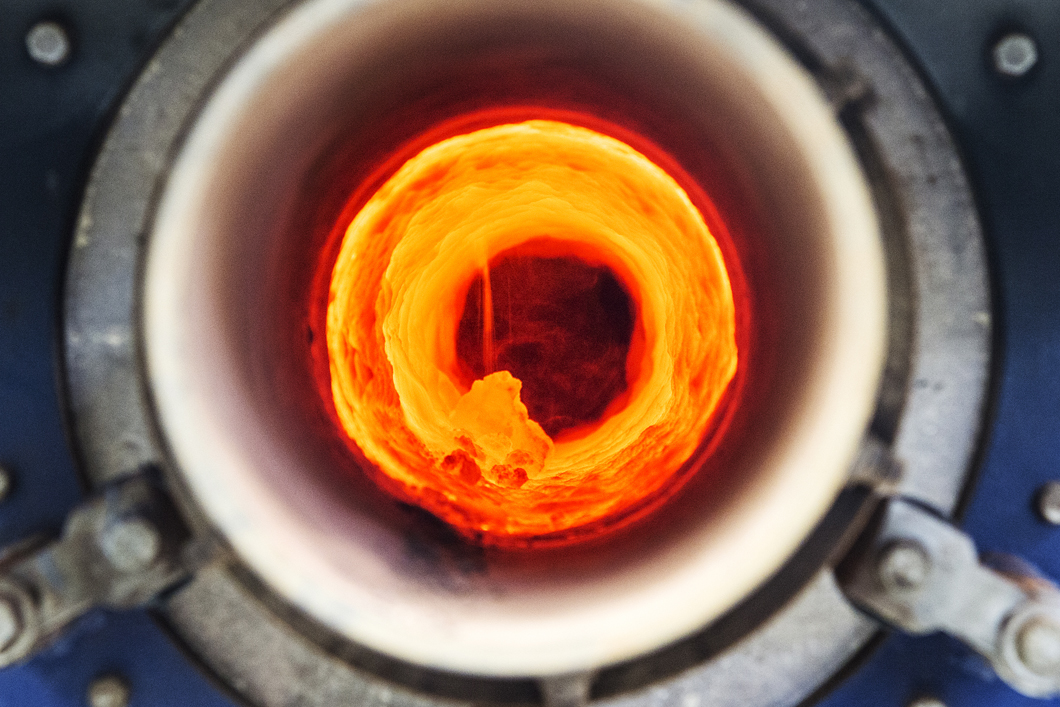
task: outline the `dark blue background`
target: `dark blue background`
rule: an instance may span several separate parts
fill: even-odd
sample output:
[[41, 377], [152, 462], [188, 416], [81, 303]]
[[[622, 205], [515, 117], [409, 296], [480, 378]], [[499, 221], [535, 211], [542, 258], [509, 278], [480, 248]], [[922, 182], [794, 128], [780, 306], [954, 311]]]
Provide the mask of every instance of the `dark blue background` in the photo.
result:
[[[914, 57], [946, 112], [970, 169], [988, 233], [998, 309], [997, 380], [993, 412], [976, 491], [968, 503], [964, 522], [982, 550], [1021, 554], [1050, 576], [1060, 577], [1060, 531], [1039, 521], [1031, 509], [1034, 492], [1046, 480], [1060, 478], [1060, 5], [1049, 0], [866, 0]], [[80, 195], [95, 150], [116, 103], [144, 61], [190, 0], [5, 0], [0, 11], [0, 461], [15, 474], [15, 492], [0, 507], [0, 545], [34, 533], [54, 532], [83, 493], [63, 426], [57, 344], [63, 262]], [[71, 707], [84, 704], [86, 686], [97, 675], [116, 671], [131, 681], [134, 706], [220, 707], [231, 704], [183, 656], [145, 612], [118, 615], [96, 611], [57, 644], [25, 666], [0, 672], [0, 707]], [[891, 637], [825, 699], [827, 707], [899, 707], [918, 694], [936, 694], [952, 707], [1054, 705], [1021, 697], [1002, 685], [979, 659], [946, 637]], [[1014, 29], [1026, 31], [1039, 41], [1041, 60], [1029, 75], [1018, 81], [1003, 81], [990, 70], [989, 49], [1002, 32]], [[61, 20], [73, 33], [74, 54], [65, 66], [50, 69], [33, 64], [23, 48], [25, 32], [39, 19]]]

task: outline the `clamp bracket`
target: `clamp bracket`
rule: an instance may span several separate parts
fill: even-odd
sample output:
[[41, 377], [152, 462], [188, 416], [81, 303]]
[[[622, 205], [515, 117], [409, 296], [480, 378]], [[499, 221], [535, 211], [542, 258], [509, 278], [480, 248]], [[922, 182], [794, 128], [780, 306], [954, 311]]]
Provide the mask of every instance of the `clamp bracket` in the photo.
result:
[[919, 635], [942, 631], [961, 640], [988, 660], [998, 675], [1016, 690], [1030, 697], [1046, 698], [1060, 695], [1060, 589], [1017, 558], [1000, 558], [987, 564], [981, 563], [973, 539], [927, 509], [901, 497], [886, 501], [867, 537], [867, 541], [842, 563], [837, 571], [844, 593], [856, 606], [904, 632]]
[[169, 498], [150, 472], [129, 477], [107, 488], [74, 510], [67, 520], [61, 538], [48, 542], [30, 541], [0, 552], [0, 668], [22, 661], [44, 648], [67, 626], [94, 607], [129, 609], [143, 606], [190, 576], [182, 558], [189, 536]]

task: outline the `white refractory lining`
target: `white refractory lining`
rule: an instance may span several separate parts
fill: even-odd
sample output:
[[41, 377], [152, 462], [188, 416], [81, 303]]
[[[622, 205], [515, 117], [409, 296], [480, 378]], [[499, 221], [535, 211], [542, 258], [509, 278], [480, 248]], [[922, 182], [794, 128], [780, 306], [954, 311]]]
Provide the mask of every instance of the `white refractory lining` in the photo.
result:
[[[390, 0], [309, 0], [284, 17], [244, 55], [209, 98], [179, 154], [159, 206], [146, 264], [143, 311], [144, 347], [157, 414], [176, 466], [203, 514], [266, 585], [321, 624], [357, 643], [416, 664], [478, 675], [513, 676], [561, 674], [605, 665], [650, 651], [704, 626], [749, 594], [782, 565], [828, 509], [838, 493], [873, 409], [886, 344], [886, 296], [883, 254], [869, 190], [845, 134], [814, 80], [746, 13], [721, 0], [691, 2], [579, 0]], [[793, 274], [775, 297], [815, 313], [796, 325], [814, 345], [790, 352], [791, 371], [770, 426], [754, 454], [736, 458], [731, 473], [747, 479], [722, 507], [704, 514], [679, 537], [641, 547], [621, 562], [584, 568], [559, 566], [524, 572], [491, 568], [450, 581], [408, 571], [407, 537], [310, 483], [297, 417], [269, 421], [270, 407], [284, 404], [267, 386], [271, 351], [259, 350], [264, 319], [260, 306], [275, 275], [267, 255], [298, 231], [289, 228], [295, 195], [359, 94], [360, 85], [387, 79], [371, 57], [404, 49], [425, 61], [452, 36], [503, 45], [505, 34], [531, 26], [573, 28], [594, 40], [593, 51], [626, 63], [666, 84], [680, 65], [682, 99], [701, 105], [702, 131], [738, 155], [759, 205], [773, 225], [756, 252], [800, 252], [813, 267]]]

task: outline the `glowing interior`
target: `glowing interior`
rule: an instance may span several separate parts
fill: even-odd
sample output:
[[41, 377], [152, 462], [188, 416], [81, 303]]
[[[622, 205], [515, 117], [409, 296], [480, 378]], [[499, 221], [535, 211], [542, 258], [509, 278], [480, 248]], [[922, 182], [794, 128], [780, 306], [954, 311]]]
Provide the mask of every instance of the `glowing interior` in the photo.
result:
[[408, 160], [372, 195], [349, 225], [332, 273], [327, 318], [327, 339], [334, 406], [346, 434], [378, 469], [377, 480], [392, 493], [431, 512], [470, 538], [489, 544], [502, 544], [560, 533], [617, 517], [666, 491], [700, 443], [737, 366], [734, 300], [722, 253], [698, 210], [674, 178], [627, 144], [592, 130], [556, 121], [534, 120], [482, 129], [438, 142]]

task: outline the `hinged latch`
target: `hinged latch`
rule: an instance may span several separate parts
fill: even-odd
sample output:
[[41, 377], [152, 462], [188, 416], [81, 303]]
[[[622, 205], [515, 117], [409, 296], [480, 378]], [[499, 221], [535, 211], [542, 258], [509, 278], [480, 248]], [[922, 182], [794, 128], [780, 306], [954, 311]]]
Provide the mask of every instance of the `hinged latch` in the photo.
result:
[[94, 607], [126, 609], [142, 606], [189, 576], [180, 558], [188, 535], [169, 499], [150, 475], [139, 475], [120, 482], [87, 501], [68, 517], [62, 536], [53, 542], [28, 544], [6, 551], [0, 562], [0, 668], [25, 659], [43, 647], [73, 621]]
[[838, 572], [846, 595], [856, 606], [911, 635], [944, 632], [956, 637], [988, 659], [999, 676], [1019, 692], [1032, 697], [1050, 697], [1060, 694], [1060, 589], [1016, 558], [1000, 558], [989, 566], [981, 562], [972, 539], [925, 508], [903, 499], [892, 499], [882, 510], [870, 541], [841, 565]]

